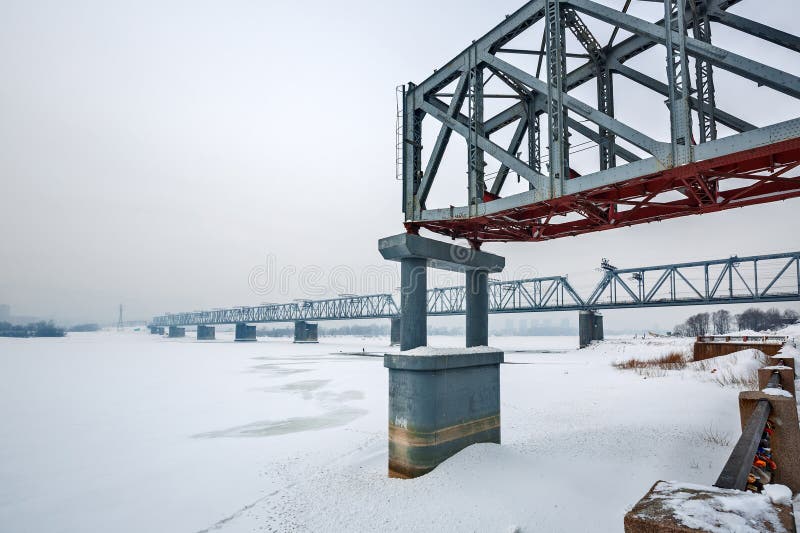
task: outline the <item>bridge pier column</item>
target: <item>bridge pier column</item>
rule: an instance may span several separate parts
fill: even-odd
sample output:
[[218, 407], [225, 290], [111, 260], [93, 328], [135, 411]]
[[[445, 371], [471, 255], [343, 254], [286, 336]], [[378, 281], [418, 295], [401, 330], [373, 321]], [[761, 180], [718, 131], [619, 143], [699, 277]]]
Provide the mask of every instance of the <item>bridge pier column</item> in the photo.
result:
[[295, 321], [294, 343], [318, 343], [318, 324], [314, 324], [303, 321]]
[[471, 269], [466, 271], [465, 297], [466, 311], [466, 347], [488, 346], [488, 317], [489, 305], [488, 282], [488, 271], [480, 269]]
[[394, 317], [390, 319], [390, 345], [395, 346], [400, 345], [401, 341], [401, 317]]
[[467, 346], [485, 346], [488, 341], [488, 272], [500, 272], [506, 263], [502, 257], [409, 234], [404, 234], [380, 240], [379, 248], [384, 258], [401, 262], [401, 288], [400, 353], [396, 355], [386, 354], [383, 365], [389, 369], [389, 477], [411, 478], [423, 475], [445, 460], [471, 444], [486, 442], [500, 443], [500, 395], [499, 364], [503, 362], [504, 353], [489, 348], [467, 350], [462, 348], [427, 350], [427, 266], [467, 273], [467, 283], [475, 289], [467, 300]]
[[169, 327], [168, 336], [171, 338], [180, 338], [185, 337], [185, 328], [181, 327], [171, 326]]
[[427, 345], [427, 259], [418, 257], [406, 257], [401, 260], [401, 331], [400, 340], [401, 352]]
[[150, 326], [149, 329], [150, 329], [150, 333], [154, 335], [164, 335], [165, 331], [163, 327], [157, 326]]
[[579, 316], [579, 347], [583, 348], [591, 344], [593, 341], [604, 340], [603, 321], [603, 316], [595, 311], [580, 311]]
[[211, 326], [199, 325], [197, 327], [197, 340], [215, 340], [215, 327]]
[[251, 326], [245, 323], [237, 323], [235, 327], [235, 342], [256, 342], [256, 326]]

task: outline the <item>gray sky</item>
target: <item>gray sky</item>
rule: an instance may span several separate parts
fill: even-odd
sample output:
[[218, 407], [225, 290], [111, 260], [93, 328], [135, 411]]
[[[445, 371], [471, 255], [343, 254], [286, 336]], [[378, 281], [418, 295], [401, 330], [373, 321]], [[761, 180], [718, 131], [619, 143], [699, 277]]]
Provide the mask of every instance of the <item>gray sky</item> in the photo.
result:
[[[353, 292], [363, 289], [364, 268], [387, 268], [377, 253], [376, 239], [402, 231], [401, 188], [394, 178], [395, 85], [409, 81], [420, 81], [521, 5], [521, 1], [407, 0], [402, 4], [368, 1], [321, 2], [191, 1], [4, 1], [0, 2], [0, 173], [2, 177], [0, 302], [11, 304], [13, 314], [48, 316], [61, 321], [114, 321], [119, 303], [125, 304], [128, 318], [145, 318], [164, 312], [288, 300], [305, 295], [299, 273], [312, 264], [323, 277], [340, 264], [352, 268]], [[602, 256], [622, 267], [795, 250], [800, 243], [796, 230], [800, 200], [791, 201], [542, 243], [486, 246], [508, 258], [509, 273], [569, 274], [590, 284]], [[797, 102], [720, 73], [716, 91], [719, 106], [761, 126], [800, 115]], [[665, 139], [663, 100], [621, 82], [617, 87], [617, 115], [655, 137]], [[798, 56], [720, 27], [715, 33], [717, 43], [800, 75]], [[759, 1], [746, 0], [732, 11], [792, 32], [800, 18], [792, 0], [771, 1], [768, 12]], [[451, 183], [431, 192], [435, 206], [463, 203], [463, 163], [458, 157], [442, 166]], [[614, 312], [615, 321], [638, 327], [669, 324], [694, 309]], [[269, 260], [286, 274], [286, 289], [258, 295], [249, 286], [252, 271]], [[663, 79], [662, 48], [638, 60], [637, 67]], [[635, 2], [633, 14], [658, 14], [658, 6]]]

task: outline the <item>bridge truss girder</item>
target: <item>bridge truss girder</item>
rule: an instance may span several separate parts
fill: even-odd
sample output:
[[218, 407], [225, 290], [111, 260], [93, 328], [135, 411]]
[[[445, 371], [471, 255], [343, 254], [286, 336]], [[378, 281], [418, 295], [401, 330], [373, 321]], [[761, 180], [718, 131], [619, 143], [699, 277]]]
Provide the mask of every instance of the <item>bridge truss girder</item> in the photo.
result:
[[[409, 84], [404, 96], [404, 210], [407, 229], [414, 232], [422, 228], [469, 241], [538, 241], [800, 196], [800, 177], [795, 169], [800, 159], [800, 118], [788, 116], [786, 122], [759, 128], [716, 106], [714, 76], [715, 67], [800, 100], [800, 77], [711, 45], [711, 23], [723, 24], [795, 51], [800, 51], [800, 38], [725, 11], [739, 0], [664, 0], [664, 19], [651, 22], [589, 0], [532, 0], [419, 85]], [[669, 142], [660, 141], [615, 118], [613, 80], [617, 74], [667, 98], [671, 132]], [[468, 142], [468, 205], [453, 200], [446, 209], [428, 208], [428, 197], [453, 131]], [[581, 176], [569, 167], [569, 136], [575, 131], [598, 147], [597, 170]], [[483, 118], [485, 93], [479, 81], [484, 70], [502, 82], [517, 103], [494, 115]], [[630, 67], [629, 60], [656, 46], [665, 49], [666, 83]], [[541, 51], [507, 48], [508, 44], [539, 21], [544, 23]], [[546, 65], [545, 80], [501, 58], [506, 53], [539, 55]], [[619, 43], [600, 44], [583, 18], [633, 34]], [[422, 122], [430, 117], [442, 123], [439, 136], [423, 166]], [[529, 183], [529, 191], [503, 197], [503, 186], [510, 171]], [[597, 105], [592, 106], [569, 93], [593, 79], [597, 86]], [[486, 190], [483, 158], [490, 157], [501, 165], [494, 183]], [[508, 146], [500, 146], [491, 137], [512, 124], [515, 128]], [[580, 53], [567, 52], [565, 35], [568, 29], [581, 45]], [[566, 57], [586, 57], [588, 62], [568, 72], [566, 68]], [[549, 168], [543, 168], [539, 151], [540, 137], [547, 142]], [[450, 102], [442, 100], [442, 89], [459, 80]], [[643, 158], [620, 145], [620, 138], [648, 155]], [[718, 139], [718, 122], [737, 133]], [[519, 156], [519, 148], [528, 137], [527, 158]], [[677, 193], [682, 199], [662, 200], [661, 193]], [[688, 59], [695, 60], [694, 85]], [[697, 117], [697, 137], [693, 132], [693, 112]]]
[[[512, 313], [569, 311], [722, 304], [800, 301], [800, 252], [785, 253], [656, 266], [618, 269], [607, 265], [600, 280], [588, 297], [582, 297], [565, 276], [544, 277], [509, 281], [493, 281], [489, 283], [490, 296], [489, 307], [491, 313]], [[248, 323], [275, 323], [308, 320], [318, 321], [356, 319], [379, 319], [399, 316], [399, 308], [391, 294], [352, 296], [330, 299], [165, 315], [154, 318], [151, 325], [164, 327]], [[465, 314], [465, 286], [432, 289], [428, 291], [428, 314], [434, 316]]]

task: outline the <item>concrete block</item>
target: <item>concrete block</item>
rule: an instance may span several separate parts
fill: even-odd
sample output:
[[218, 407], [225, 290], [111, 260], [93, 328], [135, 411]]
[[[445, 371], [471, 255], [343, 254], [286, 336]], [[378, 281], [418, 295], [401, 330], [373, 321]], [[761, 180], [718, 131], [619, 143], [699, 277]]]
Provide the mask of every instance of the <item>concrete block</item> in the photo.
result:
[[626, 533], [687, 533], [701, 531], [729, 531], [728, 526], [734, 525], [735, 530], [767, 532], [795, 532], [794, 517], [791, 504], [774, 503], [767, 495], [678, 482], [659, 481], [651, 489], [624, 517], [624, 529]]
[[185, 337], [185, 328], [181, 327], [171, 326], [169, 328], [168, 336], [171, 338], [180, 338]]
[[197, 327], [197, 340], [215, 340], [215, 327], [211, 326], [199, 325]]
[[408, 258], [415, 258], [426, 259], [428, 267], [459, 272], [474, 269], [486, 270], [488, 272], [501, 272], [505, 266], [505, 258], [497, 255], [411, 234], [400, 234], [379, 240], [379, 250], [384, 259], [398, 261]]
[[256, 326], [252, 326], [242, 323], [237, 323], [235, 327], [235, 342], [256, 342]]
[[758, 401], [763, 399], [768, 400], [771, 406], [771, 412], [769, 419], [775, 423], [776, 427], [770, 441], [773, 461], [778, 465], [773, 477], [773, 483], [787, 485], [796, 495], [800, 490], [800, 426], [796, 401], [794, 397], [774, 396], [755, 391], [740, 392], [739, 399], [740, 414], [742, 428], [744, 428]]
[[503, 353], [492, 349], [472, 349], [434, 350], [421, 348], [397, 355], [385, 355], [384, 364], [389, 370], [389, 477], [414, 478], [429, 472], [442, 462], [472, 443], [500, 443], [500, 391], [499, 366], [503, 359]]

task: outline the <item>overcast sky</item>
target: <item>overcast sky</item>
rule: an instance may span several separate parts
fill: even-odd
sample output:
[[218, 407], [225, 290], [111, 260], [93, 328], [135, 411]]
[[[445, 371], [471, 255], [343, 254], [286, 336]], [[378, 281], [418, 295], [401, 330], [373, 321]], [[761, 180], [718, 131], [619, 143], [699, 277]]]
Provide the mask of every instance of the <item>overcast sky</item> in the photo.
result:
[[[419, 82], [521, 5], [520, 0], [407, 0], [401, 3], [349, 0], [337, 2], [212, 1], [0, 0], [0, 152], [2, 247], [0, 302], [11, 304], [13, 314], [51, 317], [61, 321], [114, 321], [121, 302], [129, 319], [143, 319], [165, 312], [289, 300], [303, 296], [310, 264], [324, 277], [341, 264], [353, 270], [354, 286], [331, 287], [330, 293], [362, 291], [365, 268], [386, 268], [377, 251], [378, 238], [402, 232], [401, 189], [395, 178], [395, 86], [410, 80]], [[800, 199], [543, 243], [490, 245], [486, 249], [507, 256], [510, 273], [566, 274], [590, 286], [602, 256], [623, 267], [797, 250]], [[719, 106], [761, 126], [800, 115], [797, 102], [721, 73], [716, 84]], [[618, 116], [664, 141], [664, 100], [620, 81], [616, 91]], [[716, 42], [799, 75], [798, 55], [715, 26]], [[745, 0], [732, 11], [792, 32], [800, 17], [793, 0], [772, 1], [768, 11], [757, 0]], [[668, 325], [694, 309], [614, 312], [616, 322], [605, 327]], [[453, 185], [432, 191], [434, 206], [465, 203], [462, 160], [443, 166]], [[267, 263], [284, 272], [286, 290], [253, 291], [251, 274]], [[663, 49], [658, 48], [635, 64], [652, 75], [664, 78]], [[632, 13], [657, 18], [659, 6], [635, 1]]]

